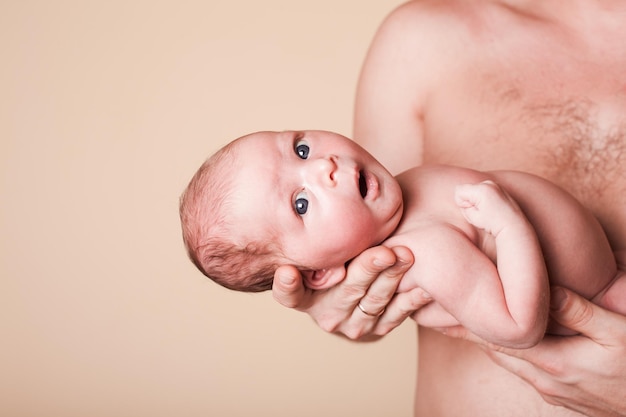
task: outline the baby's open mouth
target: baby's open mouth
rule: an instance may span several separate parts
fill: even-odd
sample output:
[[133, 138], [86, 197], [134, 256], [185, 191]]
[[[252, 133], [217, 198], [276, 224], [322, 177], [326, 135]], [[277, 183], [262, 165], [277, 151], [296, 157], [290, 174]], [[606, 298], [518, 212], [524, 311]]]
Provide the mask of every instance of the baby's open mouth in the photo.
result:
[[363, 198], [365, 198], [368, 190], [366, 176], [365, 178], [365, 174], [363, 171], [359, 171], [359, 190], [362, 197]]

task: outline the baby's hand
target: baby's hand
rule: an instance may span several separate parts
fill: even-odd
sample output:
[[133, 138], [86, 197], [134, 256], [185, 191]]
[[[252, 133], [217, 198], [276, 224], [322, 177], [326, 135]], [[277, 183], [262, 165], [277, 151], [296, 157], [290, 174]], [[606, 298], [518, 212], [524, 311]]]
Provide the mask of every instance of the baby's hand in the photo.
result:
[[477, 184], [465, 184], [457, 186], [455, 194], [455, 202], [460, 207], [463, 214], [468, 222], [478, 228], [482, 229], [496, 237], [505, 227], [517, 221], [526, 219], [518, 205], [507, 192], [498, 185], [492, 181], [488, 180]]

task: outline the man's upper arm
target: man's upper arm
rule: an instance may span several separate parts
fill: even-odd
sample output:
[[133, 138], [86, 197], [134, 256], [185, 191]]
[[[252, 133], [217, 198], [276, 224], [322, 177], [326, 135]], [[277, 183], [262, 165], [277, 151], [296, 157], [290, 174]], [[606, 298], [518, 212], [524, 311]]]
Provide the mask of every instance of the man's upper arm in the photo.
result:
[[446, 33], [438, 15], [418, 2], [412, 2], [401, 6], [392, 12], [385, 20], [379, 29], [373, 41], [363, 66], [357, 89], [355, 108], [354, 139], [368, 150], [395, 174], [422, 163], [424, 135], [423, 125], [428, 94], [435, 89], [445, 60], [440, 53], [441, 42], [447, 42], [440, 32]]

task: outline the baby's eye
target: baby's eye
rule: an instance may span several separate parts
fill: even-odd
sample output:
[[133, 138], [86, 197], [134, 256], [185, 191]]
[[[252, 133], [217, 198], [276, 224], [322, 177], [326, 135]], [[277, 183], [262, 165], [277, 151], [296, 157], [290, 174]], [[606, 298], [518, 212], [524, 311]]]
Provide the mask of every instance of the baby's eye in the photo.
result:
[[297, 194], [294, 200], [294, 208], [297, 214], [301, 216], [305, 214], [307, 211], [309, 202], [307, 196], [306, 192], [302, 191]]
[[298, 157], [302, 159], [307, 159], [309, 154], [310, 149], [308, 144], [303, 140], [299, 139], [301, 140], [297, 140], [295, 144], [294, 149]]

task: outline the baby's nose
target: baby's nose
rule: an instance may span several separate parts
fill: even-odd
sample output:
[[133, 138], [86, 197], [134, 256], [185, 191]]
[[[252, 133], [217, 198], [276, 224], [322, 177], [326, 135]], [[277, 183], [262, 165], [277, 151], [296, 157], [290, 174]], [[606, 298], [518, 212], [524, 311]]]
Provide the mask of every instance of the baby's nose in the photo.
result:
[[312, 168], [311, 173], [315, 178], [315, 180], [320, 182], [324, 185], [329, 186], [334, 186], [336, 182], [335, 176], [337, 168], [336, 156], [330, 155], [315, 160]]

